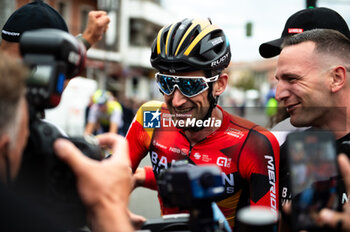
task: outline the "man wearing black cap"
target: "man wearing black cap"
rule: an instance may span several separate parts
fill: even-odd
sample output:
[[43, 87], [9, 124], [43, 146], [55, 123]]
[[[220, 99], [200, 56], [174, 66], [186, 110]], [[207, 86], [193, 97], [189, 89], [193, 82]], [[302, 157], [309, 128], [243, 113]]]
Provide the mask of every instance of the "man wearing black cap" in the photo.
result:
[[[261, 44], [259, 50], [260, 55], [265, 58], [270, 58], [279, 55], [282, 49], [282, 43], [288, 38], [294, 35], [302, 33], [306, 31], [318, 28], [331, 29], [338, 31], [350, 39], [350, 32], [348, 26], [342, 16], [332, 9], [321, 7], [323, 8], [309, 8], [298, 11], [288, 18], [280, 38]], [[290, 131], [298, 129], [299, 130], [313, 125], [309, 124], [300, 125], [292, 124], [291, 125], [290, 117], [276, 125], [272, 130], [273, 133], [279, 141], [281, 146], [280, 190], [281, 207], [291, 198], [291, 193], [289, 187], [289, 173], [287, 170], [287, 163], [286, 146], [284, 142], [286, 136]], [[284, 100], [279, 103], [285, 104]], [[280, 100], [279, 96], [275, 96]], [[293, 126], [299, 127], [297, 129]], [[280, 87], [281, 83], [277, 86]]]
[[318, 28], [331, 29], [336, 30], [340, 32], [349, 38], [350, 38], [350, 34], [348, 26], [344, 19], [335, 11], [328, 8], [322, 7], [320, 8], [310, 8], [301, 10], [295, 13], [291, 16], [288, 19], [283, 30], [280, 38], [261, 44], [259, 48], [259, 52], [262, 57], [266, 58], [270, 58], [279, 55], [281, 51], [281, 47], [282, 43], [285, 38], [295, 34], [301, 33], [305, 31]]
[[[350, 40], [342, 34], [337, 31], [328, 29], [314, 29], [287, 38], [283, 43], [283, 47], [277, 63], [276, 78], [278, 82], [276, 92], [276, 99], [284, 104], [289, 114], [292, 125], [299, 127], [311, 126], [312, 128], [332, 131], [335, 135], [337, 147], [337, 151], [345, 153], [350, 157], [350, 120], [348, 120], [350, 113], [350, 83], [349, 79], [350, 55]], [[281, 197], [284, 199], [291, 199], [288, 178], [289, 173], [286, 170], [287, 162], [283, 162], [285, 168], [280, 170], [282, 188]], [[349, 200], [346, 192], [338, 190], [337, 195], [343, 205]], [[281, 158], [286, 157], [286, 146], [282, 144], [281, 151]]]
[[[0, 49], [8, 53], [12, 56], [20, 57], [19, 42], [20, 37], [25, 31], [48, 28], [63, 30], [63, 31], [68, 32], [68, 28], [62, 16], [53, 8], [41, 0], [35, 0], [35, 1], [25, 5], [15, 11], [9, 18], [3, 27], [1, 34], [2, 38]], [[83, 34], [77, 36], [83, 42], [87, 49], [101, 39], [103, 34], [107, 29], [110, 20], [105, 11], [90, 11], [87, 26]]]
[[[265, 58], [270, 58], [279, 55], [281, 51], [281, 46], [284, 40], [289, 37], [296, 34], [302, 33], [302, 32], [318, 28], [332, 29], [340, 32], [350, 39], [350, 32], [348, 26], [342, 16], [332, 9], [322, 7], [320, 8], [309, 8], [298, 11], [288, 18], [280, 38], [261, 44], [259, 48], [260, 55]], [[280, 190], [282, 205], [284, 204], [286, 200], [290, 198], [290, 193], [285, 185], [283, 184], [283, 180], [285, 171], [283, 163], [287, 163], [286, 155], [283, 155], [285, 146], [282, 145], [289, 130], [295, 130], [290, 122], [288, 117], [286, 120], [276, 125], [272, 130], [272, 131], [280, 143], [281, 147], [281, 173], [280, 175], [281, 179]]]
[[[289, 17], [282, 32], [281, 37], [277, 39], [266, 42], [260, 45], [259, 50], [260, 55], [265, 58], [271, 58], [276, 56], [280, 54], [282, 42], [284, 41], [284, 39], [293, 35], [309, 30], [318, 28], [333, 29], [339, 31], [350, 39], [350, 34], [349, 29], [344, 19], [335, 11], [328, 8], [323, 7], [319, 8], [310, 8], [301, 10], [295, 13]], [[291, 130], [295, 130], [297, 129], [291, 125], [288, 116], [288, 114], [283, 107], [278, 110], [278, 119], [283, 120], [271, 129], [274, 134], [281, 145], [284, 142], [287, 135]], [[301, 130], [306, 128], [298, 128], [297, 130]]]

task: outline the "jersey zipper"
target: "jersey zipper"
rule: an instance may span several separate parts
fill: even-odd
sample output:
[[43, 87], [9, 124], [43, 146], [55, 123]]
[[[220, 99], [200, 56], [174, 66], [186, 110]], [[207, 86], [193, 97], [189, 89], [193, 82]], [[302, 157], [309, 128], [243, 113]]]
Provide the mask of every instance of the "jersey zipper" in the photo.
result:
[[190, 144], [188, 156], [189, 159], [190, 157], [193, 146]]

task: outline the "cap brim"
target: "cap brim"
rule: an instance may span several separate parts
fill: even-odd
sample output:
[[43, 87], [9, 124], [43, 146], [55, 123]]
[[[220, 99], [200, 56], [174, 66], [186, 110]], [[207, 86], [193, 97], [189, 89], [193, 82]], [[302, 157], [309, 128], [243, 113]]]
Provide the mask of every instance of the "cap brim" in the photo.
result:
[[283, 40], [283, 38], [279, 38], [279, 39], [274, 40], [264, 43], [259, 46], [259, 52], [261, 56], [265, 58], [270, 58], [279, 55], [281, 51], [281, 47]]

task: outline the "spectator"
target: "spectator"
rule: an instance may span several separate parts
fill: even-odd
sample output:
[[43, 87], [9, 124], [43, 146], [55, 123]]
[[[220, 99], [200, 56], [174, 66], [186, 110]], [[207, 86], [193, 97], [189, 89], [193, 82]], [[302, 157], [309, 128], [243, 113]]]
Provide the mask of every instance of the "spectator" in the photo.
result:
[[[0, 120], [0, 202], [0, 231], [62, 231], [63, 226], [50, 217], [50, 212], [45, 211], [32, 202], [20, 197], [12, 192], [12, 184], [19, 172], [22, 158], [22, 152], [26, 144], [29, 132], [28, 127], [28, 113], [24, 93], [25, 87], [26, 69], [16, 61], [0, 52], [0, 107], [1, 111]], [[93, 231], [132, 231], [127, 212], [128, 195], [131, 189], [131, 173], [129, 166], [127, 143], [121, 138], [111, 134], [106, 134], [98, 138], [100, 145], [112, 147], [113, 154], [112, 158], [101, 162], [94, 161], [86, 157], [71, 143], [63, 139], [57, 140], [54, 145], [57, 156], [71, 167], [77, 178], [77, 186], [81, 199], [91, 216]]]
[[[276, 99], [284, 104], [290, 116], [290, 121], [293, 126], [300, 127], [309, 127], [332, 131], [335, 135], [340, 152], [344, 152], [349, 151], [347, 147], [350, 140], [350, 122], [347, 118], [350, 113], [350, 85], [348, 73], [348, 67], [350, 67], [350, 40], [338, 31], [327, 29], [315, 29], [298, 34], [286, 39], [277, 63], [276, 78], [278, 81], [276, 92]], [[285, 162], [281, 174], [281, 183], [283, 187], [281, 194], [284, 201], [290, 200], [292, 196], [290, 192], [289, 173], [287, 170], [287, 162]], [[285, 144], [281, 146], [281, 157], [287, 157]], [[339, 191], [339, 200], [347, 192]], [[349, 157], [350, 153], [346, 153]]]
[[[322, 7], [320, 8], [310, 8], [301, 10], [297, 12], [290, 16], [286, 22], [280, 38], [270, 41], [264, 43], [260, 45], [259, 50], [260, 55], [265, 58], [269, 58], [274, 57], [280, 54], [281, 50], [281, 46], [284, 40], [289, 37], [295, 34], [301, 33], [305, 31], [318, 28], [333, 29], [338, 31], [342, 33], [350, 39], [350, 32], [345, 20], [335, 11], [328, 8]], [[275, 120], [273, 124], [277, 124], [271, 130], [278, 140], [281, 146], [283, 144], [288, 133], [293, 130], [297, 129], [291, 125], [289, 115], [286, 111], [285, 106], [280, 101], [278, 111], [274, 118]], [[284, 163], [284, 157], [280, 157], [282, 158], [281, 163]], [[297, 130], [302, 130], [306, 128], [300, 128]], [[284, 165], [281, 165], [282, 169]]]
[[[35, 1], [25, 5], [15, 11], [6, 22], [2, 30], [2, 39], [0, 49], [14, 57], [21, 57], [19, 49], [19, 44], [20, 36], [26, 31], [38, 29], [49, 28], [62, 30], [68, 32], [68, 28], [62, 16], [53, 8], [41, 0], [35, 0]], [[91, 11], [89, 13], [87, 27], [82, 34], [77, 36], [79, 37], [85, 45], [87, 49], [101, 39], [104, 32], [107, 30], [110, 19], [104, 11]]]
[[88, 122], [85, 129], [85, 134], [98, 134], [106, 132], [118, 133], [119, 128], [123, 128], [123, 120], [122, 118], [123, 112], [121, 104], [113, 98], [112, 94], [108, 91], [101, 90], [97, 90], [93, 96], [93, 100], [94, 104], [90, 108], [88, 118]]
[[134, 118], [135, 114], [133, 107], [133, 103], [132, 99], [126, 98], [125, 98], [122, 103], [123, 116], [122, 121], [123, 119], [123, 126], [120, 130], [120, 134], [124, 136], [126, 135], [131, 123]]

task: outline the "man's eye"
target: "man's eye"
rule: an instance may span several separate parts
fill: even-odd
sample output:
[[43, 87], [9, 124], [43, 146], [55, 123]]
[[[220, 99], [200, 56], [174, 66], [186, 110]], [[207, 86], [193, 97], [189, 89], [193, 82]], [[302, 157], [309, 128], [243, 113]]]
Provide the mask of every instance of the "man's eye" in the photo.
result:
[[296, 77], [288, 77], [287, 81], [288, 80], [290, 82], [296, 81], [300, 78]]

